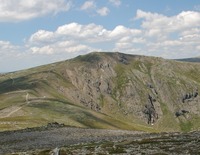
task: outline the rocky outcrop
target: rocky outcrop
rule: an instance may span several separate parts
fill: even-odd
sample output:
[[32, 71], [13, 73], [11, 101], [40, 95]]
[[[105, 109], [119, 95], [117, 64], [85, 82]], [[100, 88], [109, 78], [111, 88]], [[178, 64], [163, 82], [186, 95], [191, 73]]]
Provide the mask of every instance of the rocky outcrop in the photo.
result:
[[[119, 117], [138, 119], [149, 124], [155, 124], [164, 117], [165, 112], [175, 114], [170, 116], [175, 118], [188, 113], [181, 110], [176, 112], [176, 109], [189, 109], [190, 113], [200, 113], [200, 109], [196, 107], [195, 111], [190, 105], [183, 103], [190, 102], [197, 102], [198, 94], [198, 89], [200, 85], [198, 82], [193, 82], [188, 79], [186, 80], [178, 75], [180, 69], [174, 70], [173, 68], [174, 64], [165, 60], [154, 58], [150, 59], [147, 57], [133, 56], [120, 53], [110, 54], [106, 54], [93, 53], [87, 58], [86, 56], [80, 61], [84, 61], [85, 65], [77, 67], [77, 66], [70, 70], [66, 67], [66, 76], [75, 88], [73, 92], [72, 90], [67, 88], [65, 94], [67, 98], [71, 98], [73, 102], [77, 102], [95, 111], [107, 114], [112, 115], [117, 113]], [[181, 100], [182, 104], [178, 104], [180, 94], [184, 94]], [[189, 91], [185, 87], [186, 84], [187, 86], [196, 91]], [[199, 103], [194, 106], [198, 107]], [[91, 60], [94, 56], [95, 60]], [[179, 65], [177, 66], [181, 67], [183, 66]], [[189, 93], [183, 93], [184, 91]]]
[[117, 53], [117, 55], [119, 62], [124, 64], [127, 65], [128, 65], [128, 60], [125, 54], [119, 53]]
[[148, 104], [145, 105], [144, 114], [146, 114], [148, 122], [147, 120], [148, 125], [149, 124], [151, 124], [156, 123], [154, 122], [158, 119], [158, 115], [154, 107], [154, 102], [156, 102], [156, 98], [155, 100], [151, 95], [148, 95]]
[[197, 89], [192, 93], [186, 93], [182, 98], [182, 102], [185, 103], [186, 101], [190, 101], [194, 99], [198, 96], [198, 89]]
[[175, 113], [176, 117], [182, 116], [186, 116], [184, 115], [189, 113], [189, 111], [185, 110], [181, 110], [179, 111], [178, 111]]

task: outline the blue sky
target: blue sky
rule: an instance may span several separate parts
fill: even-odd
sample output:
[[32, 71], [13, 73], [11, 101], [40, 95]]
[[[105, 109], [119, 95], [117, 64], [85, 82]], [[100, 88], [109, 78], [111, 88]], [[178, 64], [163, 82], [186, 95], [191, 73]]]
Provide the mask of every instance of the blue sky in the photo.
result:
[[200, 56], [200, 4], [199, 0], [118, 0], [27, 0], [0, 0], [0, 72], [6, 72], [24, 69], [67, 59], [94, 51], [109, 51], [113, 52], [117, 51], [125, 53], [152, 56], [156, 56], [170, 59]]

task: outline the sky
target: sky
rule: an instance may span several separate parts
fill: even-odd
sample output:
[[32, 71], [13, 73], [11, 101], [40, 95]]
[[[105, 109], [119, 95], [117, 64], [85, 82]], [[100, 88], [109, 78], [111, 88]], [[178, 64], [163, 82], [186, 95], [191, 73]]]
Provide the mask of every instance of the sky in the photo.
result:
[[103, 52], [118, 52], [141, 55], [161, 57], [168, 59], [174, 59], [200, 56], [200, 0], [0, 0], [0, 72], [9, 72], [51, 63], [68, 59], [95, 51]]

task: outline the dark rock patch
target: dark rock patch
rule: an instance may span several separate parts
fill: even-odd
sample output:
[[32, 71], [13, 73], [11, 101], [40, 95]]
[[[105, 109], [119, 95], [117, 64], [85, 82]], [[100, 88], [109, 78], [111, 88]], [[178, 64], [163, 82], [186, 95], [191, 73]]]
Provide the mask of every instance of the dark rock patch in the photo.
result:
[[184, 95], [183, 95], [182, 99], [182, 103], [185, 103], [185, 101], [189, 101], [192, 100], [198, 96], [198, 89], [197, 89], [192, 93], [187, 93]]
[[188, 113], [190, 112], [186, 110], [181, 110], [176, 112], [175, 111], [175, 115], [176, 117], [183, 116]]
[[145, 107], [144, 111], [143, 111], [147, 118], [147, 122], [148, 124], [152, 124], [158, 119], [158, 115], [155, 109], [153, 101], [154, 102], [156, 102], [156, 98], [155, 100], [150, 94], [148, 97], [148, 104], [145, 105]]

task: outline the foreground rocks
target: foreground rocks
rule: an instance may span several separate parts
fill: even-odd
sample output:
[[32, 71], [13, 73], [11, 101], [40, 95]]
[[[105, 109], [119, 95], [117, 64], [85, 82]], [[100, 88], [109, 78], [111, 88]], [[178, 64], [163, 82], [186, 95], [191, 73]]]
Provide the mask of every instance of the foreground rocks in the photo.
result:
[[58, 127], [54, 124], [50, 124], [47, 128], [39, 128], [29, 129], [17, 131], [9, 131], [0, 133], [0, 154], [13, 154], [11, 153], [20, 154], [76, 154], [176, 154], [200, 154], [200, 132], [182, 133], [168, 133], [150, 134], [142, 132], [121, 130], [114, 130], [92, 129], [86, 129], [67, 127]]
[[69, 127], [42, 127], [40, 128], [36, 128], [17, 131], [13, 131], [1, 132], [0, 135], [0, 154], [29, 151], [31, 150], [42, 149], [53, 149], [57, 147], [67, 146], [76, 144], [85, 143], [97, 142], [104, 141], [122, 140], [127, 138], [130, 136], [137, 134], [138, 132], [131, 131], [113, 130], [88, 129], [75, 128]]

